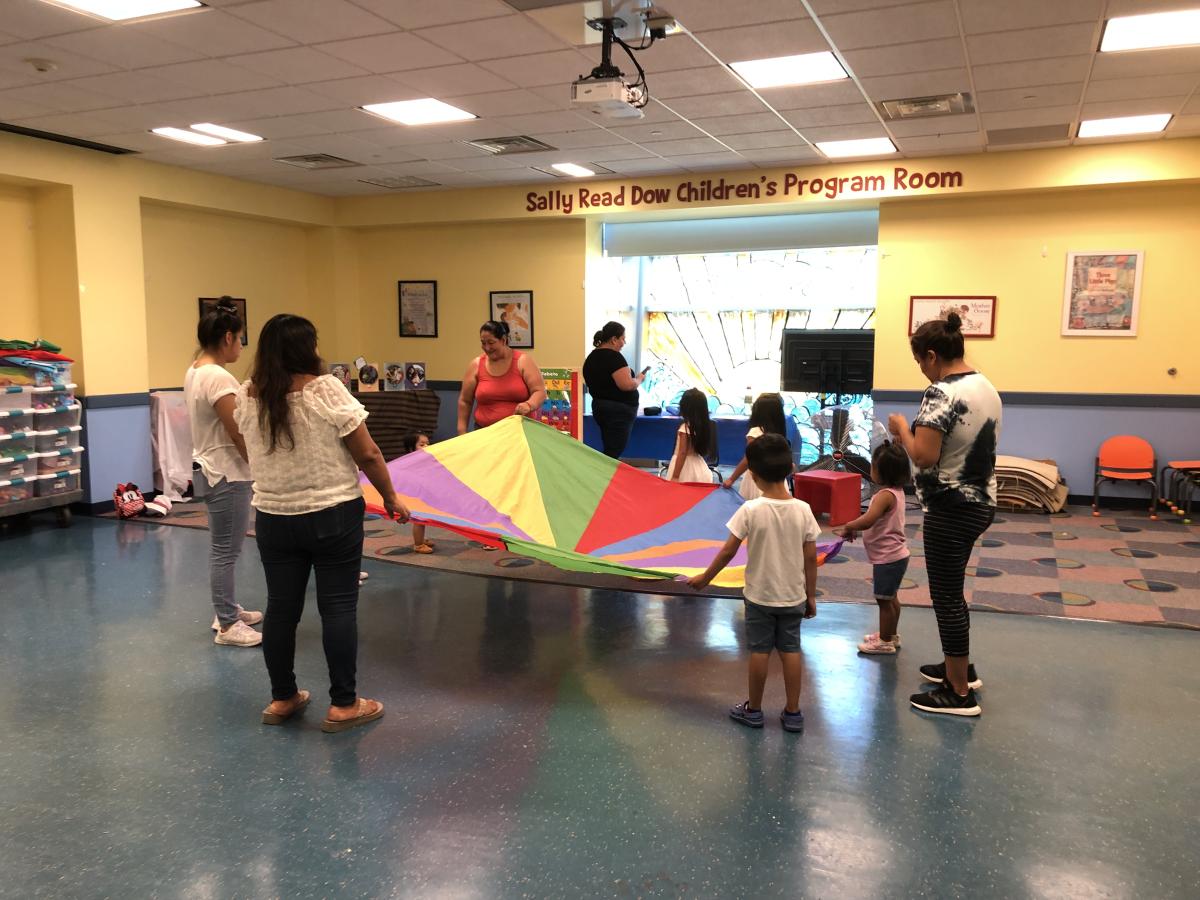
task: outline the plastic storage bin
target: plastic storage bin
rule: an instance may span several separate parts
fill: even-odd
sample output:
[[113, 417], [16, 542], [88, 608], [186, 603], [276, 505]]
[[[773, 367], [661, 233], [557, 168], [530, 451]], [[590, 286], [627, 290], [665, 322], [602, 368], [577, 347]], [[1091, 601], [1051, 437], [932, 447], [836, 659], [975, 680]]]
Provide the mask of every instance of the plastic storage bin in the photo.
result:
[[39, 422], [35, 421], [32, 410], [20, 409], [0, 409], [0, 434], [9, 434], [21, 432], [31, 432], [39, 430], [39, 426], [45, 428]]
[[36, 497], [48, 497], [71, 492], [79, 489], [79, 480], [80, 470], [76, 469], [35, 477], [33, 481], [35, 488], [34, 492]]
[[36, 430], [43, 431], [61, 428], [72, 428], [79, 425], [82, 407], [77, 403], [65, 406], [37, 409], [33, 413]]
[[40, 454], [18, 454], [6, 457], [0, 457], [0, 480], [10, 481], [28, 479], [38, 474], [39, 464], [41, 460]]
[[5, 480], [0, 482], [0, 511], [8, 504], [30, 499], [34, 493], [34, 486], [38, 483], [37, 479], [27, 481], [23, 480], [15, 482]]
[[0, 457], [10, 457], [22, 454], [28, 454], [38, 452], [36, 432], [17, 432], [17, 433], [0, 435]]
[[44, 474], [81, 469], [81, 458], [84, 450], [81, 446], [38, 454], [35, 454], [37, 461], [37, 470], [39, 474]]
[[27, 405], [35, 409], [60, 408], [69, 406], [75, 403], [74, 389], [75, 385], [56, 387], [39, 387], [28, 389], [28, 393], [30, 401]]
[[35, 452], [52, 452], [81, 445], [80, 436], [82, 429], [79, 425], [64, 427], [35, 432]]
[[33, 407], [31, 390], [17, 386], [0, 386], [0, 410], [23, 409], [28, 409]]
[[34, 382], [37, 387], [58, 387], [69, 385], [73, 388], [72, 379], [72, 363], [52, 362], [46, 364], [53, 366], [54, 370], [51, 374], [34, 369]]

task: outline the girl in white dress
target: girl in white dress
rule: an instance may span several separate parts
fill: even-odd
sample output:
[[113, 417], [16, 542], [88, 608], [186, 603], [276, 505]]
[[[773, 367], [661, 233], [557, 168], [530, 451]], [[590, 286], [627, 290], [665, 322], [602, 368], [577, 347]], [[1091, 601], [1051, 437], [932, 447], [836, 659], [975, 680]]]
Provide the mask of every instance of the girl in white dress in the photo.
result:
[[[778, 393], [763, 393], [757, 398], [752, 407], [746, 439], [747, 445], [764, 434], [777, 434], [786, 438], [786, 429], [784, 409], [782, 398]], [[752, 478], [748, 476], [741, 479], [740, 493], [744, 500], [753, 500], [762, 494]], [[723, 487], [732, 488], [737, 479], [746, 473], [747, 461], [744, 456], [731, 474], [723, 483]]]
[[677, 432], [675, 450], [668, 467], [668, 481], [712, 483], [712, 474], [706, 459], [716, 450], [716, 437], [715, 428], [709, 416], [707, 396], [697, 389], [689, 389], [684, 393], [680, 403], [680, 415], [683, 421]]

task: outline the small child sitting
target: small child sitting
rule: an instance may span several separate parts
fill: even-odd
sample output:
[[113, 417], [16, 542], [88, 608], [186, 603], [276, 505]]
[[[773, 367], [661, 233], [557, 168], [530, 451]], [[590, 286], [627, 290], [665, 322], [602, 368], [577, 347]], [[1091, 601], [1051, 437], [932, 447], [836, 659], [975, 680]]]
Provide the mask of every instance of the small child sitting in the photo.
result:
[[905, 496], [902, 487], [910, 480], [910, 466], [908, 456], [901, 445], [884, 441], [872, 454], [871, 480], [884, 489], [876, 493], [865, 513], [842, 526], [832, 529], [836, 534], [852, 541], [860, 531], [868, 559], [873, 565], [873, 593], [879, 608], [879, 631], [865, 636], [857, 648], [861, 653], [876, 655], [894, 655], [901, 646], [897, 627], [901, 610], [897, 593], [908, 566], [910, 553], [905, 532]]
[[[434, 552], [434, 545], [426, 540], [425, 533], [425, 525], [413, 521], [411, 526], [414, 552], [422, 554], [430, 554]], [[402, 436], [401, 443], [404, 455], [424, 449], [430, 445], [430, 440], [427, 435], [417, 432], [411, 432]]]
[[749, 443], [746, 452], [749, 471], [762, 495], [741, 505], [727, 524], [730, 536], [706, 571], [688, 580], [693, 589], [704, 589], [733, 558], [744, 539], [748, 544], [744, 594], [746, 638], [751, 652], [748, 680], [749, 698], [730, 710], [730, 717], [747, 727], [760, 728], [765, 724], [761, 706], [772, 648], [780, 653], [787, 702], [781, 716], [782, 727], [789, 732], [802, 732], [804, 720], [799, 705], [802, 677], [799, 634], [802, 619], [816, 616], [816, 542], [820, 529], [808, 504], [789, 495], [785, 482], [793, 469], [791, 449], [785, 437], [768, 433]]

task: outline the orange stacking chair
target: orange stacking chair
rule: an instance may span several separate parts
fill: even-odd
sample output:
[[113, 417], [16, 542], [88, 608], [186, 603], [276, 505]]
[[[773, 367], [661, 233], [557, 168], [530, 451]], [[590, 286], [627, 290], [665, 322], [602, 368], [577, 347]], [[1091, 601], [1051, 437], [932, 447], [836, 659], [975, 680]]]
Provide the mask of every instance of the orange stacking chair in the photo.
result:
[[1103, 442], [1096, 457], [1093, 498], [1093, 516], [1099, 516], [1099, 488], [1102, 481], [1123, 482], [1142, 482], [1148, 484], [1151, 492], [1151, 500], [1149, 510], [1151, 519], [1157, 519], [1158, 486], [1156, 460], [1153, 447], [1142, 438], [1132, 435], [1118, 435], [1110, 438]]

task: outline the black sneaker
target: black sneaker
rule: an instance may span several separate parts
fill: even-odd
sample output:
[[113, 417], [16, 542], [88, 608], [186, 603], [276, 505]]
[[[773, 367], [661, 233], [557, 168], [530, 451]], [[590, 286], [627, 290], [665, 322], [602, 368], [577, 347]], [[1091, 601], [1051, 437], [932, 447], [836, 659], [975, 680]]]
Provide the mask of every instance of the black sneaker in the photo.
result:
[[761, 709], [754, 710], [749, 707], [749, 701], [747, 700], [731, 708], [729, 712], [730, 717], [736, 721], [748, 727], [755, 728], [762, 728], [764, 724], [764, 716]]
[[[919, 670], [921, 676], [925, 681], [937, 684], [946, 684], [945, 671], [945, 663], [922, 665]], [[982, 688], [982, 681], [978, 677], [973, 664], [968, 665], [968, 687], [973, 690]]]
[[798, 710], [795, 713], [789, 712], [785, 709], [781, 712], [780, 719], [781, 723], [784, 730], [793, 733], [801, 733], [804, 729], [804, 717], [802, 711]]
[[910, 702], [912, 706], [924, 712], [964, 716], [978, 716], [982, 713], [973, 689], [968, 689], [966, 696], [958, 696], [950, 686], [943, 686], [933, 690], [911, 695]]

